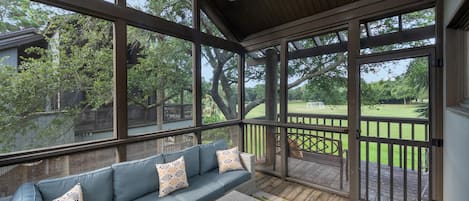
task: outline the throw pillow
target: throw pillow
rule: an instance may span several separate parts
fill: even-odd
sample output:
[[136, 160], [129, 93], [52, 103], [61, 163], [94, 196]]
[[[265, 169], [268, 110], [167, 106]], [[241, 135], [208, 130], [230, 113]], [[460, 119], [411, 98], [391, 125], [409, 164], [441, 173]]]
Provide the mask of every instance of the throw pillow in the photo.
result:
[[221, 174], [228, 171], [237, 170], [242, 170], [244, 169], [241, 163], [239, 155], [238, 147], [235, 147], [230, 149], [224, 150], [220, 150], [216, 151], [217, 158], [219, 167], [219, 173]]
[[167, 163], [163, 164], [156, 164], [157, 171], [159, 176], [159, 197], [163, 197], [179, 189], [185, 188], [189, 186], [185, 169], [185, 163], [184, 158], [182, 155], [180, 158], [172, 162]]
[[53, 200], [54, 201], [83, 201], [83, 195], [81, 185], [78, 183], [72, 188], [70, 190], [60, 197]]

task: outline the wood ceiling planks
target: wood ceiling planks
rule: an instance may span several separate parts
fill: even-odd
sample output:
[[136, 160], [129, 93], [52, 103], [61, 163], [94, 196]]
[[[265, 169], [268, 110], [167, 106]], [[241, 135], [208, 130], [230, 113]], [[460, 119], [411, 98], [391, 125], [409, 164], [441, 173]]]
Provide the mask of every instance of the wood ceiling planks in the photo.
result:
[[240, 40], [251, 34], [255, 33], [286, 23], [323, 12], [341, 6], [354, 2], [359, 0], [204, 0], [207, 2], [204, 5], [210, 6], [210, 9], [216, 10], [219, 18], [226, 22], [229, 30]]

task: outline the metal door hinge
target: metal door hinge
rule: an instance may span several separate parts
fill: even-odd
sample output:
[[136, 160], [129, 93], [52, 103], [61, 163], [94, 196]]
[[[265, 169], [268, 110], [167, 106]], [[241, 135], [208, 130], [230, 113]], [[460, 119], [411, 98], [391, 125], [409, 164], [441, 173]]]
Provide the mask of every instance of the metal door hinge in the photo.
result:
[[432, 139], [431, 144], [432, 146], [439, 147], [443, 147], [443, 139]]
[[362, 130], [358, 129], [356, 131], [356, 139], [359, 140], [360, 139], [361, 131]]

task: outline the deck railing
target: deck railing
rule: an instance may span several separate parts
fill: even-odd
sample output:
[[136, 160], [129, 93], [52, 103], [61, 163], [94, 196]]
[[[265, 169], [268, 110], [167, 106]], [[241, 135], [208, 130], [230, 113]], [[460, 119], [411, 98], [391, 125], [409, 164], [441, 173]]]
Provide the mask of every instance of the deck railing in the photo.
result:
[[[429, 124], [428, 119], [361, 116], [361, 129], [359, 138], [360, 144], [360, 158], [361, 198], [365, 200], [431, 200], [431, 169], [430, 165], [431, 157], [430, 150], [431, 146], [429, 132]], [[308, 129], [287, 128], [288, 138], [296, 141], [296, 146], [304, 153], [322, 154], [324, 156], [333, 156], [342, 157], [344, 161], [348, 157], [346, 153], [348, 149], [348, 134], [344, 132], [331, 132]], [[290, 113], [287, 121], [291, 125], [299, 125], [320, 126], [333, 128], [340, 127], [347, 128], [347, 116], [343, 115], [296, 114]], [[256, 155], [259, 162], [265, 160], [266, 154], [266, 131], [269, 127], [268, 125], [254, 124], [247, 123], [245, 127], [245, 150]], [[279, 129], [275, 128], [276, 133], [279, 133]], [[280, 138], [276, 135], [276, 141]]]
[[[88, 110], [84, 111], [82, 115], [77, 120], [78, 123], [75, 128], [75, 132], [78, 134], [84, 134], [88, 133], [108, 131], [112, 130], [113, 126], [113, 110], [112, 105], [98, 110]], [[149, 125], [156, 124], [157, 120], [157, 111], [155, 107], [149, 108], [145, 108], [133, 105], [129, 105], [128, 116], [128, 122], [131, 127]], [[192, 120], [192, 104], [170, 104], [168, 105], [164, 105], [163, 114], [163, 122], [166, 123], [182, 121], [188, 120]]]

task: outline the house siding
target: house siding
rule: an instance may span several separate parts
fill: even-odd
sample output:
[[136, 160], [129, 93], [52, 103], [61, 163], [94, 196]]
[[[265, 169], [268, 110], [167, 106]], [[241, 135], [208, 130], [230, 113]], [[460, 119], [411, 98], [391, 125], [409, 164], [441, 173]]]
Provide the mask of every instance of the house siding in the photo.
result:
[[[469, 175], [467, 171], [469, 168], [469, 151], [468, 147], [469, 143], [469, 117], [449, 110], [445, 105], [453, 105], [455, 93], [459, 93], [458, 89], [444, 86], [446, 87], [445, 98], [444, 123], [443, 170], [443, 192], [444, 200], [453, 201], [468, 200], [469, 196], [469, 192], [467, 189], [469, 185]], [[455, 30], [445, 30], [445, 85], [455, 86], [454, 80], [456, 80], [450, 76], [456, 74], [453, 72], [458, 70], [454, 67], [456, 58], [453, 57], [458, 54], [453, 54], [456, 46], [454, 38]], [[444, 1], [444, 6], [445, 12], [444, 16], [445, 26], [448, 24], [461, 4], [465, 0], [452, 0], [450, 1]]]
[[12, 49], [0, 50], [0, 66], [4, 66], [8, 65], [9, 66], [13, 66], [17, 67], [18, 65], [18, 53], [17, 48], [10, 48]]

